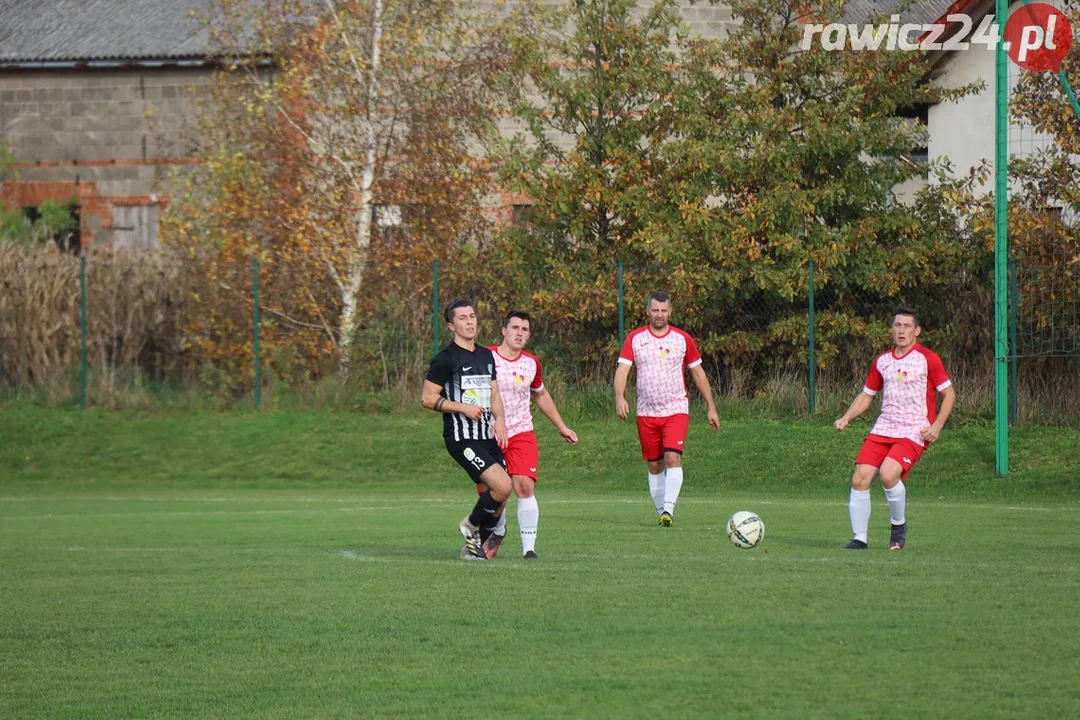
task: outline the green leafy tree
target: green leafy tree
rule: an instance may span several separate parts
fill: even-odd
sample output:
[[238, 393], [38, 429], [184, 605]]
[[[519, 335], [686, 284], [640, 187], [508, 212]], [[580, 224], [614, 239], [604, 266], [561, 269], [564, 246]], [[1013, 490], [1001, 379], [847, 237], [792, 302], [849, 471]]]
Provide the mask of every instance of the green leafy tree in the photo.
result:
[[637, 240], [664, 193], [658, 186], [665, 172], [659, 152], [665, 139], [675, 132], [684, 73], [676, 71], [681, 55], [693, 60], [692, 44], [676, 13], [678, 1], [660, 0], [639, 14], [636, 0], [575, 0], [554, 11], [536, 14], [536, 24], [521, 32], [514, 47], [514, 65], [522, 90], [512, 111], [522, 131], [503, 142], [497, 153], [502, 184], [535, 204], [509, 236], [509, 251], [522, 273], [513, 286], [537, 289], [528, 300], [547, 322], [572, 328], [587, 359], [599, 360], [612, 330], [616, 298], [612, 293], [617, 259], [639, 264], [649, 260]]
[[[640, 17], [629, 0], [577, 0], [556, 16], [549, 32], [525, 44], [524, 65], [535, 101], [517, 108], [530, 133], [513, 144], [504, 176], [538, 203], [514, 259], [527, 259], [560, 290], [533, 293], [542, 308], [578, 322], [588, 321], [609, 347], [584, 346], [585, 358], [611, 353], [614, 318], [613, 260], [626, 260], [628, 296], [634, 308], [651, 287], [663, 287], [676, 294], [679, 323], [701, 336], [703, 350], [720, 364], [797, 360], [806, 353], [805, 300], [810, 259], [816, 262], [825, 363], [853, 339], [873, 337], [884, 309], [899, 300], [946, 294], [973, 256], [965, 250], [972, 241], [952, 208], [939, 202], [949, 187], [930, 187], [911, 204], [897, 201], [893, 189], [930, 171], [908, 157], [925, 143], [925, 127], [901, 116], [922, 103], [952, 100], [976, 89], [932, 90], [924, 81], [928, 66], [915, 54], [826, 51], [817, 45], [801, 49], [802, 19], [837, 20], [844, 9], [841, 1], [737, 0], [730, 5], [737, 21], [730, 36], [719, 42], [690, 39], [674, 19], [674, 3], [658, 2]], [[550, 130], [568, 133], [574, 142], [564, 148], [548, 138]]]

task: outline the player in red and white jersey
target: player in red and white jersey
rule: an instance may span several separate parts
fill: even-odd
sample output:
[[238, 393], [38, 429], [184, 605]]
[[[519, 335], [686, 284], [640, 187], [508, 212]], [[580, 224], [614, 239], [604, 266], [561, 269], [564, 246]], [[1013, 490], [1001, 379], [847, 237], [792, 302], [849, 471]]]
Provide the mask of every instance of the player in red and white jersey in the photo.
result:
[[[878, 356], [871, 365], [862, 391], [844, 414], [833, 423], [837, 431], [842, 431], [851, 421], [869, 408], [875, 395], [882, 393], [881, 411], [856, 458], [848, 511], [854, 538], [845, 549], [859, 550], [868, 548], [868, 529], [871, 506], [869, 489], [875, 477], [880, 477], [890, 512], [891, 527], [889, 550], [901, 550], [905, 545], [907, 528], [905, 515], [906, 489], [904, 482], [911, 468], [930, 444], [937, 440], [955, 404], [955, 391], [939, 356], [915, 342], [922, 331], [917, 313], [904, 307], [895, 312], [892, 328], [894, 348]], [[943, 395], [940, 412], [937, 407], [937, 393]]]
[[[502, 344], [489, 346], [495, 358], [499, 391], [503, 404], [508, 443], [503, 450], [517, 499], [517, 515], [524, 559], [537, 559], [535, 549], [539, 512], [534, 487], [538, 477], [539, 451], [532, 420], [532, 401], [546, 415], [567, 443], [577, 444], [577, 434], [564, 423], [551, 396], [544, 385], [540, 361], [536, 356], [523, 350], [531, 335], [531, 318], [526, 312], [512, 311], [503, 319]], [[484, 541], [484, 550], [489, 558], [494, 557], [506, 534], [506, 513], [503, 512], [491, 535]]]
[[689, 405], [685, 374], [687, 370], [707, 404], [709, 425], [717, 431], [720, 424], [708, 379], [701, 365], [702, 361], [696, 345], [690, 335], [668, 323], [672, 308], [669, 296], [665, 292], [655, 291], [649, 297], [647, 308], [649, 325], [636, 329], [626, 337], [619, 358], [614, 382], [616, 411], [620, 418], [627, 419], [629, 412], [625, 392], [631, 367], [636, 365], [637, 425], [643, 458], [647, 462], [649, 488], [659, 519], [659, 526], [670, 527], [673, 523], [673, 514], [683, 482], [682, 455], [687, 437], [689, 418]]

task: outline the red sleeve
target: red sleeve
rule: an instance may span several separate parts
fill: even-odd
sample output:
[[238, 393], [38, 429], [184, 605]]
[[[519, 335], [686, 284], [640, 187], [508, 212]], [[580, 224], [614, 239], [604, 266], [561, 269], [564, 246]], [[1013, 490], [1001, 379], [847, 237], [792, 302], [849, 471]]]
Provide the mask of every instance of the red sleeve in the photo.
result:
[[883, 387], [883, 378], [877, 367], [878, 358], [875, 358], [868, 373], [864, 384], [866, 389], [868, 389], [875, 393], [879, 392]]
[[537, 357], [532, 357], [536, 365], [536, 371], [534, 379], [530, 386], [532, 390], [540, 390], [543, 386], [541, 363]]
[[951, 385], [951, 381], [939, 356], [935, 353], [927, 353], [928, 377], [930, 384], [937, 390], [943, 390]]
[[636, 333], [633, 332], [628, 334], [625, 340], [619, 356], [619, 360], [629, 363], [634, 363], [634, 354], [632, 344], [632, 339]]
[[688, 366], [698, 364], [702, 361], [699, 351], [692, 337], [688, 333], [683, 333], [686, 343], [686, 352], [684, 358], [684, 365]]

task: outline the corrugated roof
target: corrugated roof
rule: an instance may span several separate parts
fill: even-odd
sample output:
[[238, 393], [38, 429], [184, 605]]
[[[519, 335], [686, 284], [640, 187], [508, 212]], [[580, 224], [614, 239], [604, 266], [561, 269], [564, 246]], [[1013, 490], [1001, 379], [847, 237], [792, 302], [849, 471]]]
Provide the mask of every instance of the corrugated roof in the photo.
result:
[[0, 0], [0, 62], [93, 61], [204, 58], [208, 52], [209, 34], [191, 14], [207, 15], [210, 0]]

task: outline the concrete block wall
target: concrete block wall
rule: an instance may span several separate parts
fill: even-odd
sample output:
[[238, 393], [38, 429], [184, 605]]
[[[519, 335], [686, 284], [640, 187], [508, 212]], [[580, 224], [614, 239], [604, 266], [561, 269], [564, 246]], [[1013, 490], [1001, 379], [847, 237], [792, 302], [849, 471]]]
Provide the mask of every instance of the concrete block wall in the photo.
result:
[[205, 83], [210, 73], [206, 70], [105, 70], [0, 72], [0, 134], [15, 157], [22, 182], [73, 182], [77, 179], [97, 182], [100, 193], [129, 195], [151, 191], [157, 167], [177, 158], [176, 149], [183, 119], [190, 108], [188, 89]]

